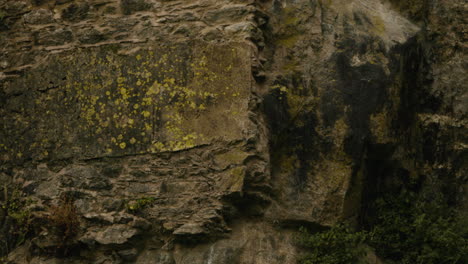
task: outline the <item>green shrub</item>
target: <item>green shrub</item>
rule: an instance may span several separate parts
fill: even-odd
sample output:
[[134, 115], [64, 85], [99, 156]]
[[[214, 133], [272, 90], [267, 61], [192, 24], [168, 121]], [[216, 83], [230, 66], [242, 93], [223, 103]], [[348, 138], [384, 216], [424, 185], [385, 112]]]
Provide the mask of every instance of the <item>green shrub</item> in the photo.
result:
[[468, 235], [466, 224], [461, 217], [456, 217], [454, 211], [447, 206], [442, 197], [433, 197], [429, 200], [413, 192], [403, 191], [400, 195], [396, 196], [387, 195], [377, 200], [372, 209], [375, 213], [375, 219], [372, 219], [371, 233], [368, 243], [375, 248], [378, 255], [384, 258], [393, 260], [403, 264], [457, 264], [468, 263], [467, 241]]
[[348, 264], [359, 263], [360, 256], [364, 253], [360, 245], [365, 244], [374, 248], [378, 256], [384, 259], [393, 261], [400, 264], [463, 264], [468, 263], [468, 223], [466, 215], [456, 215], [454, 209], [449, 207], [443, 197], [432, 194], [428, 197], [422, 193], [418, 193], [407, 191], [403, 191], [397, 195], [388, 194], [376, 200], [369, 209], [373, 216], [365, 220], [369, 221], [368, 231], [353, 232], [344, 225], [339, 225], [326, 231], [314, 234], [310, 234], [301, 227], [298, 243], [309, 251], [298, 263], [303, 264]]
[[353, 232], [344, 224], [340, 224], [326, 231], [313, 234], [311, 234], [304, 228], [300, 228], [300, 234], [298, 238], [298, 244], [309, 251], [304, 257], [299, 260], [299, 264], [342, 264], [359, 263], [359, 259], [365, 254], [365, 249], [360, 245], [365, 241], [367, 236], [365, 232]]

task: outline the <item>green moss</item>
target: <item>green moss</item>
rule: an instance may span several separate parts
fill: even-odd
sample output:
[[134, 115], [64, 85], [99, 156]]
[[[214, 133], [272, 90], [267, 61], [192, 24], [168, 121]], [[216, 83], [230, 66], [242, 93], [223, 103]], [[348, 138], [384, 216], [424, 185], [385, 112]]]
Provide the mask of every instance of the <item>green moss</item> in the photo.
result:
[[243, 151], [236, 149], [229, 151], [229, 152], [217, 155], [215, 158], [216, 163], [223, 167], [233, 164], [242, 164], [242, 162], [246, 159], [249, 154]]
[[[290, 58], [283, 66], [283, 70], [287, 73], [293, 73], [298, 71], [298, 68], [300, 65], [298, 61], [297, 62], [294, 58]], [[297, 42], [292, 43], [292, 40], [291, 43], [284, 43], [286, 45], [293, 45]], [[278, 43], [282, 43], [280, 39], [280, 42]]]
[[285, 47], [289, 48], [294, 47], [295, 44], [297, 43], [301, 36], [298, 34], [293, 34], [295, 35], [290, 35], [282, 36], [277, 39], [277, 45], [282, 46], [280, 47]]
[[279, 159], [277, 160], [278, 164], [281, 169], [281, 171], [285, 173], [289, 173], [293, 172], [297, 169], [299, 165], [299, 161], [296, 155], [286, 155], [282, 154], [284, 155], [280, 155]]
[[136, 200], [128, 202], [126, 206], [127, 210], [132, 213], [138, 213], [140, 212], [145, 208], [151, 205], [155, 202], [156, 199], [153, 197], [143, 197]]
[[293, 7], [285, 7], [283, 11], [281, 19], [281, 26], [280, 30], [275, 39], [278, 46], [283, 47], [289, 48], [294, 47], [296, 43], [300, 40], [303, 32], [301, 30], [301, 22], [305, 19], [304, 15], [300, 11]]
[[385, 23], [381, 17], [379, 16], [373, 16], [372, 19], [374, 28], [374, 32], [378, 34], [384, 34], [386, 29], [385, 24]]
[[235, 167], [237, 168], [230, 169], [228, 172], [228, 177], [224, 178], [221, 184], [221, 189], [230, 193], [237, 192], [242, 192], [244, 184], [245, 172], [245, 168], [243, 167]]
[[285, 20], [284, 19], [284, 24], [290, 26], [295, 26], [300, 22], [300, 18], [296, 15], [293, 15], [292, 12], [285, 12], [288, 14]]
[[342, 223], [324, 231], [312, 234], [308, 232], [305, 228], [300, 228], [300, 234], [297, 240], [299, 245], [309, 252], [299, 260], [299, 264], [354, 264], [363, 263], [360, 259], [364, 256], [365, 251], [361, 245], [366, 239], [368, 235], [364, 232], [355, 232]]
[[103, 45], [102, 47], [103, 51], [109, 52], [111, 53], [118, 54], [116, 53], [120, 50], [121, 46], [118, 44], [106, 44], [108, 45]]
[[332, 6], [333, 2], [333, 0], [319, 0], [319, 2], [321, 5], [326, 7], [329, 8]]

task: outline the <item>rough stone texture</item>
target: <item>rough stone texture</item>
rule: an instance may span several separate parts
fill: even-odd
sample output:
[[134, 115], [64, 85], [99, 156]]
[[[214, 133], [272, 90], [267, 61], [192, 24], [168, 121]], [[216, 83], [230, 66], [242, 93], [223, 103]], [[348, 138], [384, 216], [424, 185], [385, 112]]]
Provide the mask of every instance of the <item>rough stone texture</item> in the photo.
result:
[[[46, 64], [41, 64], [35, 71], [15, 80], [3, 83], [6, 95], [14, 95], [17, 100], [8, 100], [6, 110], [21, 106], [22, 115], [3, 120], [7, 127], [5, 132], [10, 136], [3, 144], [11, 153], [4, 156], [5, 160], [22, 160], [27, 159], [42, 160], [48, 157], [53, 159], [86, 158], [121, 155], [140, 154], [187, 149], [210, 143], [215, 140], [226, 141], [240, 140], [249, 134], [248, 101], [251, 82], [248, 58], [250, 53], [236, 44], [200, 47], [196, 42], [189, 45], [162, 46], [137, 51], [131, 55], [120, 55], [109, 47], [62, 53], [49, 56]], [[15, 131], [26, 131], [22, 138], [13, 139]], [[44, 36], [48, 40], [53, 36]], [[43, 115], [35, 115], [39, 111]], [[222, 128], [217, 123], [224, 124]], [[27, 144], [17, 144], [21, 141]]]
[[398, 47], [417, 32], [419, 28], [379, 1], [328, 1], [328, 4], [317, 2], [298, 1], [270, 7], [275, 14], [270, 21], [271, 27], [270, 37], [274, 44], [265, 49], [264, 56], [271, 56], [271, 63], [266, 63], [267, 82], [270, 91], [265, 97], [265, 110], [273, 128], [271, 133], [273, 145], [271, 152], [275, 193], [279, 196], [274, 205], [270, 207], [267, 216], [284, 218], [285, 221], [308, 221], [331, 225], [344, 215], [351, 216], [357, 212], [363, 171], [361, 164], [365, 160], [366, 148], [380, 130], [388, 131], [386, 127], [372, 129], [372, 120], [376, 118], [384, 119], [379, 125], [385, 124], [385, 115], [393, 112], [394, 103], [392, 98], [399, 96], [392, 83], [398, 70]]
[[[65, 263], [111, 263], [210, 264], [243, 263], [272, 264], [295, 263], [299, 253], [294, 244], [294, 230], [303, 225], [319, 228], [345, 219], [357, 220], [370, 201], [380, 192], [390, 189], [398, 179], [407, 178], [427, 182], [440, 180], [446, 183], [438, 191], [452, 193], [454, 205], [466, 209], [468, 93], [466, 87], [466, 3], [462, 0], [271, 0], [89, 0], [85, 1], [57, 0], [26, 1], [0, 0], [0, 183], [18, 184], [35, 199], [37, 221], [47, 220], [48, 206], [56, 204], [63, 193], [73, 198], [80, 217], [80, 229], [69, 245], [74, 251]], [[29, 242], [9, 253], [10, 263], [63, 263], [63, 259], [53, 257], [48, 250], [59, 245], [53, 231], [44, 224]], [[0, 228], [8, 226], [8, 218], [0, 210]]]

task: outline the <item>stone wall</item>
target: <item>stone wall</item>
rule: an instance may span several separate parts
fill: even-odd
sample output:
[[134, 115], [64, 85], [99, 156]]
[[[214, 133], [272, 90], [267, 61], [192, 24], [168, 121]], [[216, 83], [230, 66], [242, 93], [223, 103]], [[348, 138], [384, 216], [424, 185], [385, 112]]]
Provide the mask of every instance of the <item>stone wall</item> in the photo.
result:
[[[438, 191], [452, 193], [455, 206], [466, 207], [466, 98], [464, 56], [466, 28], [462, 12], [467, 8], [463, 1], [307, 0], [85, 0], [0, 0], [0, 178], [6, 194], [17, 187], [33, 201], [29, 205], [35, 224], [26, 242], [15, 248], [2, 248], [11, 263], [111, 263], [210, 264], [241, 263], [275, 264], [295, 263], [300, 253], [294, 242], [294, 233], [300, 226], [321, 229], [345, 220], [357, 223], [372, 199], [408, 178], [423, 182], [446, 182]], [[64, 196], [72, 199], [81, 225], [65, 245], [71, 250], [56, 252], [65, 243], [50, 223], [51, 212]], [[11, 222], [4, 210], [0, 208], [0, 227], [7, 231]]]

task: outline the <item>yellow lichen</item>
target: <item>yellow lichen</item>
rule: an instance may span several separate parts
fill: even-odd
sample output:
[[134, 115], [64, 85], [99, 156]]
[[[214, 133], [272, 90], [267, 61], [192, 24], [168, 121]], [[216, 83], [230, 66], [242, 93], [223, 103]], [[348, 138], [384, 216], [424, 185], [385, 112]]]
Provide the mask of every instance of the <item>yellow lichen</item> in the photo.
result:
[[142, 114], [144, 117], [149, 117], [151, 115], [149, 111], [143, 111]]

